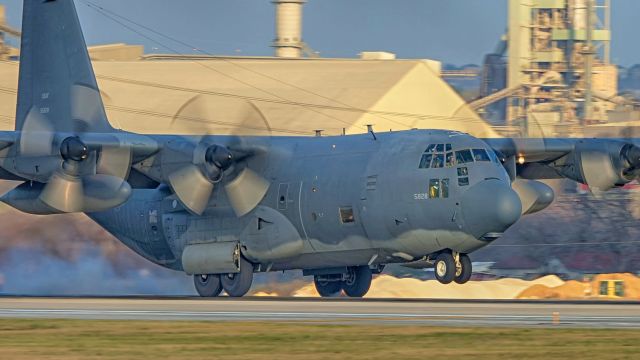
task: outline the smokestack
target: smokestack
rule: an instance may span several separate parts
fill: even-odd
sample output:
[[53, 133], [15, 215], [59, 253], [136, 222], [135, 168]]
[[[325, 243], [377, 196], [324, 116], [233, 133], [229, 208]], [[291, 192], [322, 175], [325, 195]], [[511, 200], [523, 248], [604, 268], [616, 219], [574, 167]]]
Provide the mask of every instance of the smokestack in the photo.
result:
[[275, 56], [286, 58], [301, 58], [303, 45], [302, 36], [302, 12], [303, 4], [308, 0], [272, 0], [276, 7], [276, 38], [272, 45], [275, 49]]

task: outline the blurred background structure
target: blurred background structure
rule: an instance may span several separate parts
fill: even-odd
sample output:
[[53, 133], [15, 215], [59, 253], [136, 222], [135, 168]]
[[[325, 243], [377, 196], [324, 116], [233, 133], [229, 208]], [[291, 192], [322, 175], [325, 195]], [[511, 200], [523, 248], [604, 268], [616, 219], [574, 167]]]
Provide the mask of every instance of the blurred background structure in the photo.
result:
[[[368, 124], [375, 124], [376, 132], [424, 128], [460, 130], [479, 137], [640, 137], [640, 64], [626, 69], [611, 63], [611, 13], [616, 7], [610, 0], [505, 0], [508, 7], [507, 32], [498, 40], [496, 48], [488, 52], [482, 65], [453, 65], [430, 59], [399, 59], [389, 51], [363, 51], [358, 58], [323, 58], [303, 40], [303, 12], [306, 0], [273, 0], [275, 29], [273, 57], [227, 56], [212, 54], [104, 8], [90, 6], [94, 11], [146, 36], [154, 36], [162, 53], [146, 53], [143, 46], [120, 43], [89, 47], [110, 121], [116, 127], [140, 133], [226, 133], [239, 127], [245, 134], [298, 135], [334, 135], [366, 132]], [[7, 291], [30, 294], [112, 293], [192, 294], [190, 278], [162, 269], [136, 256], [83, 215], [51, 217], [29, 216], [4, 207], [0, 208], [0, 281]], [[640, 192], [634, 184], [595, 200], [584, 187], [559, 181], [552, 183], [558, 194], [555, 204], [543, 212], [526, 217], [502, 238], [473, 257], [487, 265], [482, 276], [531, 278], [552, 273], [566, 279], [607, 272], [640, 272]], [[5, 22], [4, 7], [0, 4], [0, 130], [13, 130], [20, 49], [10, 46], [9, 38], [19, 39], [21, 33]], [[244, 120], [246, 99], [250, 99], [265, 120], [257, 123]], [[395, 267], [390, 270], [398, 276], [430, 277], [429, 273]], [[194, 54], [182, 54], [174, 49], [175, 44], [192, 49]], [[16, 184], [5, 183], [5, 190]]]

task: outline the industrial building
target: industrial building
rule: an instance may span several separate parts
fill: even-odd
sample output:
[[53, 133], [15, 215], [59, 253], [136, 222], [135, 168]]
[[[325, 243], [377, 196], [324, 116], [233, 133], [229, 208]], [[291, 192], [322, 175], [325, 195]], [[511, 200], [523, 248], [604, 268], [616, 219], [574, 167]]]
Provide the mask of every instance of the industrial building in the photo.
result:
[[[302, 0], [276, 0], [277, 23], [274, 46], [276, 57], [235, 57], [160, 55], [143, 55], [142, 47], [119, 44], [91, 47], [90, 51], [110, 120], [117, 128], [142, 133], [215, 133], [291, 135], [334, 135], [366, 132], [369, 124], [377, 131], [393, 131], [417, 128], [449, 129], [464, 131], [480, 137], [498, 136], [440, 76], [440, 63], [432, 60], [397, 60], [393, 54], [382, 52], [363, 52], [360, 59], [320, 59], [302, 40]], [[0, 118], [4, 129], [12, 128], [17, 83], [18, 61], [0, 61]]]
[[475, 109], [483, 110], [487, 118], [515, 134], [534, 137], [577, 136], [620, 136], [620, 130], [635, 124], [627, 122], [640, 119], [634, 109], [638, 106], [634, 101], [618, 96], [617, 67], [610, 62], [611, 36], [611, 0], [509, 0], [509, 10], [508, 31], [495, 51], [485, 57], [481, 98], [470, 105]]

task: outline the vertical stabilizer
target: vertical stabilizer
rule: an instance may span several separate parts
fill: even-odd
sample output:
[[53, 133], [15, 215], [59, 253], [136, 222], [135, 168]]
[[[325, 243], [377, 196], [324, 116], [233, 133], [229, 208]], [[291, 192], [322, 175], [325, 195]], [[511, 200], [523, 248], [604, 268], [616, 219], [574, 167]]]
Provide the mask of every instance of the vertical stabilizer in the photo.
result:
[[72, 0], [24, 0], [23, 15], [18, 99], [16, 119], [16, 130], [25, 130], [43, 127], [42, 122], [53, 131], [74, 133], [91, 132], [110, 132], [114, 130], [108, 122], [74, 4]]

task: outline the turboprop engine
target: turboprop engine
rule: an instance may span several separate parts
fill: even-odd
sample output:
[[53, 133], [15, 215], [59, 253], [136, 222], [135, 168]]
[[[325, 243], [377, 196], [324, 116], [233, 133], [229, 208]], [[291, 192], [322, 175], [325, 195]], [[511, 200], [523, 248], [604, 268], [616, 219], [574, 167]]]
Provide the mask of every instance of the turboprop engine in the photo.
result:
[[591, 139], [587, 141], [581, 141], [577, 143], [573, 152], [566, 157], [566, 163], [558, 169], [562, 175], [575, 181], [588, 185], [592, 191], [606, 191], [612, 188], [622, 186], [632, 181], [640, 176], [640, 148], [630, 143], [616, 140], [596, 139]]
[[519, 195], [522, 205], [522, 215], [526, 215], [535, 213], [545, 209], [552, 203], [555, 197], [553, 189], [549, 186], [539, 181], [522, 179], [516, 179], [512, 184], [512, 188]]

